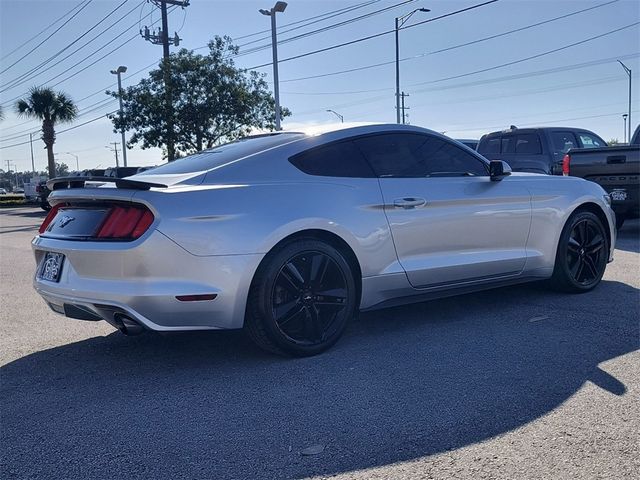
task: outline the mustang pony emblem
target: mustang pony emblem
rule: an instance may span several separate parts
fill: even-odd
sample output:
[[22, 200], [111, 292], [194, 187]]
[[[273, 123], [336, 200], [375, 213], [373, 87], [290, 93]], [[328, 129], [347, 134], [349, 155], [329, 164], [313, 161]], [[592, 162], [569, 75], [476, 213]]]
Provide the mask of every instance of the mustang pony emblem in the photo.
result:
[[60, 219], [59, 223], [59, 227], [62, 228], [71, 222], [75, 220], [75, 219], [76, 218], [65, 215]]

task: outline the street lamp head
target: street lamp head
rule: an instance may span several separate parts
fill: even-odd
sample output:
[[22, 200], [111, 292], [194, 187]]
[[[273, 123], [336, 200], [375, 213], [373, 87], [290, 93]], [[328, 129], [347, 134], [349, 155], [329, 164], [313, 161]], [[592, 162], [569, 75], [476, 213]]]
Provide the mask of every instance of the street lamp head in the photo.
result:
[[276, 12], [280, 12], [280, 13], [284, 12], [287, 6], [287, 3], [283, 1], [278, 1], [273, 8], [274, 11]]
[[111, 70], [110, 73], [116, 75], [121, 73], [125, 73], [127, 71], [127, 67], [125, 66], [120, 66], [115, 70]]
[[269, 10], [263, 9], [259, 9], [259, 13], [263, 14], [264, 15], [269, 16], [271, 15], [271, 11]]
[[430, 9], [424, 8], [420, 8], [419, 11], [424, 12], [430, 12]]
[[628, 114], [626, 113], [621, 115], [624, 117], [622, 118], [626, 120], [628, 116]]

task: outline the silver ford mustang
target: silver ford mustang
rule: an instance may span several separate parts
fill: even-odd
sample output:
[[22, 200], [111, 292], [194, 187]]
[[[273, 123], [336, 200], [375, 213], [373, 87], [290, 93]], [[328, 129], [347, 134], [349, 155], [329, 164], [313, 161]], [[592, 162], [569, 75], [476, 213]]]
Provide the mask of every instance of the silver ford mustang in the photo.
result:
[[314, 355], [335, 344], [356, 312], [522, 282], [549, 279], [552, 286], [567, 292], [588, 292], [600, 282], [615, 245], [615, 221], [608, 196], [597, 184], [577, 178], [512, 173], [505, 162], [490, 162], [466, 146], [427, 129], [399, 125], [370, 125], [329, 130], [318, 133], [283, 132], [247, 137], [123, 179], [67, 178], [50, 180], [52, 209], [32, 242], [37, 264], [34, 287], [54, 311], [79, 320], [105, 320], [125, 333], [244, 328], [257, 344], [268, 351], [293, 355]]

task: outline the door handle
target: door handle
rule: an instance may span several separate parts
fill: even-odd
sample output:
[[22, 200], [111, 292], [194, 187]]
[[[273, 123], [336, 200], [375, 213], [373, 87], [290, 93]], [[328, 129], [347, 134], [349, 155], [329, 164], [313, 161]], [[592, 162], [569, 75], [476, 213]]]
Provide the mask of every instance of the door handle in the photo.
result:
[[415, 197], [403, 197], [405, 198], [395, 199], [393, 203], [395, 208], [399, 208], [410, 209], [425, 205], [427, 201], [423, 198]]

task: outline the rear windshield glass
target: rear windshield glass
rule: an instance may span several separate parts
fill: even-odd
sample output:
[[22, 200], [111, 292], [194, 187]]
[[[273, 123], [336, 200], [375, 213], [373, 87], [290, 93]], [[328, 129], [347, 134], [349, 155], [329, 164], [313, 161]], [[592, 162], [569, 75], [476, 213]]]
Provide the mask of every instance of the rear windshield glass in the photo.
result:
[[250, 155], [306, 137], [301, 133], [280, 133], [248, 137], [212, 148], [143, 172], [137, 176], [167, 174], [179, 174], [197, 172], [209, 170]]

